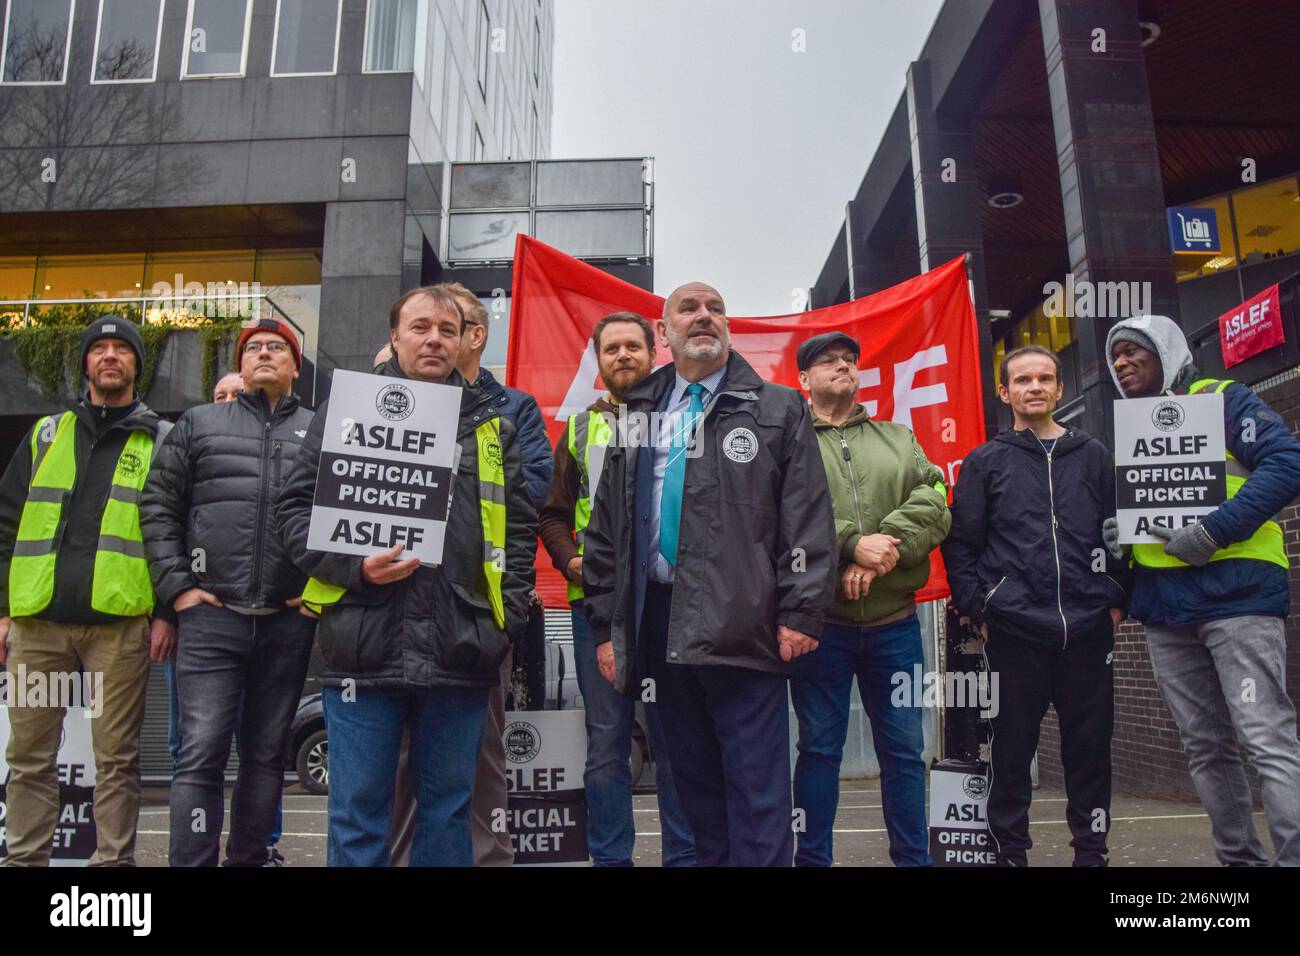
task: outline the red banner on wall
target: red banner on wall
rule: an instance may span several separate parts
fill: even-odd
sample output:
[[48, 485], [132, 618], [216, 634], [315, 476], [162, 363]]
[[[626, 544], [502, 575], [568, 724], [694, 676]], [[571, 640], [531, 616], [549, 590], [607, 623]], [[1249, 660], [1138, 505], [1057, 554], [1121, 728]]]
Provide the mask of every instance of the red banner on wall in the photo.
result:
[[1285, 340], [1278, 283], [1274, 284], [1218, 318], [1224, 367], [1229, 368], [1270, 348], [1283, 344]]
[[[863, 352], [859, 363], [861, 388], [858, 397], [873, 418], [903, 423], [913, 429], [928, 458], [944, 470], [951, 488], [964, 455], [985, 440], [977, 326], [962, 258], [957, 258], [925, 274], [865, 298], [817, 310], [765, 318], [728, 317], [733, 345], [765, 380], [798, 388], [795, 350], [807, 337], [827, 331], [843, 331], [861, 342]], [[555, 444], [569, 415], [582, 411], [604, 393], [590, 336], [598, 319], [610, 312], [629, 309], [653, 321], [661, 315], [665, 300], [522, 234], [515, 252], [506, 383], [536, 397]], [[548, 607], [565, 607], [563, 580], [539, 546], [538, 587]], [[947, 596], [948, 590], [938, 550], [931, 555], [932, 575], [917, 599], [931, 600]], [[658, 363], [672, 361], [667, 349], [659, 347]]]

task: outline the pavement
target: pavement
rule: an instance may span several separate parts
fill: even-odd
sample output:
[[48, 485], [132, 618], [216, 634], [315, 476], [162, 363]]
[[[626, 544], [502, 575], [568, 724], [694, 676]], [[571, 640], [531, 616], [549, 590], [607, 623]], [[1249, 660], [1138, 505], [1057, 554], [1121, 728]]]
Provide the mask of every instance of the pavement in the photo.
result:
[[[1111, 867], [1217, 867], [1210, 839], [1209, 820], [1198, 803], [1116, 796], [1112, 800]], [[890, 866], [878, 779], [842, 780], [834, 840], [835, 866]], [[325, 866], [326, 798], [305, 793], [297, 784], [286, 789], [284, 803], [284, 833], [279, 847], [289, 866]], [[1072, 860], [1063, 792], [1044, 788], [1035, 792], [1030, 814], [1034, 847], [1030, 852], [1031, 866], [1069, 866]], [[166, 866], [169, 818], [166, 787], [146, 787], [136, 857], [141, 866]], [[659, 818], [654, 794], [634, 795], [634, 812], [638, 836], [634, 853], [635, 865], [659, 866]], [[1255, 823], [1267, 848], [1269, 844], [1263, 813], [1255, 813]]]

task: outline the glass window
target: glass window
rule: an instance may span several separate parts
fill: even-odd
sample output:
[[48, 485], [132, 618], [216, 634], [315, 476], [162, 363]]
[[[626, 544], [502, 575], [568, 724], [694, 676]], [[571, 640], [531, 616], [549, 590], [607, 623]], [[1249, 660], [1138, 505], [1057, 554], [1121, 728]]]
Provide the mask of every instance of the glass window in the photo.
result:
[[541, 206], [568, 205], [641, 205], [643, 200], [642, 165], [641, 160], [621, 161], [543, 162], [538, 164], [537, 204]]
[[272, 75], [332, 74], [336, 71], [337, 45], [340, 16], [340, 0], [278, 0], [274, 46]]
[[472, 213], [451, 215], [449, 225], [449, 259], [455, 260], [484, 259], [513, 259], [516, 235], [529, 232], [529, 212], [504, 212], [499, 213]]
[[619, 256], [641, 256], [645, 254], [644, 219], [642, 209], [629, 210], [617, 210], [538, 212], [536, 234], [538, 239], [571, 255], [580, 257]]
[[447, 34], [441, 15], [435, 15], [432, 51], [432, 55], [429, 66], [430, 72], [430, 81], [428, 87], [428, 103], [434, 124], [441, 134], [445, 129], [445, 97], [447, 62]]
[[37, 263], [35, 297], [46, 299], [73, 299], [97, 297], [128, 297], [141, 294], [145, 260], [144, 254], [130, 255], [70, 255], [41, 257]]
[[478, 53], [477, 74], [479, 87], [485, 98], [487, 93], [491, 24], [490, 16], [487, 9], [485, 0], [480, 0], [478, 22]]
[[32, 295], [35, 278], [36, 257], [0, 257], [0, 301], [20, 299], [27, 299]]
[[465, 160], [470, 158], [472, 147], [471, 136], [472, 138], [473, 117], [471, 105], [466, 94], [462, 99], [460, 118], [459, 150], [451, 156], [455, 160]]
[[459, 72], [453, 69], [451, 73], [451, 83], [447, 100], [444, 124], [442, 128], [447, 160], [455, 162], [459, 157], [459, 112], [462, 97], [460, 90], [461, 86]]
[[489, 163], [481, 165], [459, 164], [453, 166], [451, 176], [451, 206], [455, 209], [528, 206], [530, 198], [530, 166], [526, 163]]
[[6, 83], [63, 83], [66, 79], [66, 68], [70, 37], [69, 25], [71, 18], [73, 0], [61, 3], [56, 0], [10, 0], [5, 18], [2, 79]]
[[[148, 259], [145, 277], [146, 290], [165, 284], [167, 289], [159, 288], [157, 295], [184, 292], [187, 285], [197, 283], [204, 285], [204, 294], [209, 283], [218, 286], [253, 282], [255, 270], [255, 251], [253, 249], [151, 254]], [[192, 294], [201, 294], [192, 290]]]
[[249, 0], [191, 0], [183, 75], [189, 77], [241, 76], [244, 72], [252, 4]]
[[412, 67], [417, 84], [424, 90], [428, 89], [427, 77], [428, 49], [429, 38], [428, 31], [428, 3], [423, 0], [418, 3], [414, 34], [414, 49]]
[[1232, 197], [1237, 234], [1242, 264], [1247, 265], [1300, 251], [1300, 203], [1297, 199], [1297, 180], [1293, 177], [1260, 184], [1234, 193]]
[[422, 2], [418, 0], [370, 0], [368, 8], [365, 70], [370, 71], [405, 71], [414, 69], [415, 53]]
[[499, 81], [495, 84], [493, 108], [493, 140], [494, 152], [499, 159], [502, 154], [501, 147], [503, 138], [505, 110], [504, 105], [504, 84]]
[[321, 281], [321, 252], [315, 249], [285, 249], [262, 251], [258, 253], [256, 263], [256, 280], [264, 286], [275, 285], [318, 285]]
[[482, 304], [487, 311], [489, 319], [488, 338], [480, 363], [482, 366], [504, 367], [506, 363], [509, 331], [510, 297], [506, 295], [497, 297], [479, 297]]
[[162, 18], [162, 0], [100, 0], [95, 59], [92, 82], [152, 81], [155, 77], [157, 48], [160, 37]]

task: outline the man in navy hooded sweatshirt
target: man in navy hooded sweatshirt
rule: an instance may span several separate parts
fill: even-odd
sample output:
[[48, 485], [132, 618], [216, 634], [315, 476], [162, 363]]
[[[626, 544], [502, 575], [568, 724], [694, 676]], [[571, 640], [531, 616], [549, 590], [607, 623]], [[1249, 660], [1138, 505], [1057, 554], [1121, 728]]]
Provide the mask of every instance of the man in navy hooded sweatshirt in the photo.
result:
[[[1125, 399], [1167, 394], [1222, 394], [1224, 402], [1228, 500], [1196, 522], [1177, 530], [1155, 529], [1165, 544], [1135, 544], [1131, 550], [1136, 573], [1129, 610], [1144, 625], [1156, 683], [1178, 725], [1193, 782], [1210, 817], [1216, 855], [1225, 865], [1264, 865], [1271, 862], [1254, 829], [1252, 794], [1236, 744], [1239, 737], [1258, 772], [1263, 803], [1273, 842], [1275, 865], [1300, 866], [1300, 743], [1297, 739], [1295, 708], [1285, 689], [1286, 641], [1285, 622], [1289, 609], [1288, 563], [1282, 530], [1273, 517], [1300, 495], [1300, 443], [1277, 413], [1242, 383], [1198, 377], [1184, 336], [1174, 321], [1164, 316], [1138, 316], [1116, 323], [1106, 339], [1114, 382]], [[1103, 537], [1114, 557], [1125, 556], [1114, 521], [1106, 521]]]

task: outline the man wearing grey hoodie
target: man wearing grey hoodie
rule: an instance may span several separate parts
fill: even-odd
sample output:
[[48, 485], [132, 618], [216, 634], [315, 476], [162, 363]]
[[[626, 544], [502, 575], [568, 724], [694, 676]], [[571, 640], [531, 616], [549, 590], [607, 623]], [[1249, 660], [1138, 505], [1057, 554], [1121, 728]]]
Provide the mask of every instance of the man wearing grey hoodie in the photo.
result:
[[1165, 544], [1120, 545], [1114, 519], [1106, 521], [1103, 538], [1117, 560], [1131, 553], [1136, 572], [1129, 613], [1144, 624], [1156, 683], [1178, 725], [1193, 782], [1210, 817], [1216, 854], [1225, 865], [1267, 865], [1270, 861], [1252, 825], [1253, 799], [1235, 739], [1239, 737], [1258, 772], [1263, 802], [1275, 850], [1274, 865], [1300, 866], [1300, 745], [1296, 732], [1296, 710], [1285, 689], [1286, 617], [1289, 612], [1288, 562], [1281, 528], [1273, 517], [1300, 494], [1300, 444], [1280, 416], [1247, 387], [1233, 381], [1198, 378], [1185, 337], [1172, 319], [1155, 315], [1126, 318], [1111, 329], [1107, 341], [1113, 379], [1124, 399], [1164, 394], [1223, 394], [1229, 498], [1211, 513], [1180, 529], [1153, 529]]

